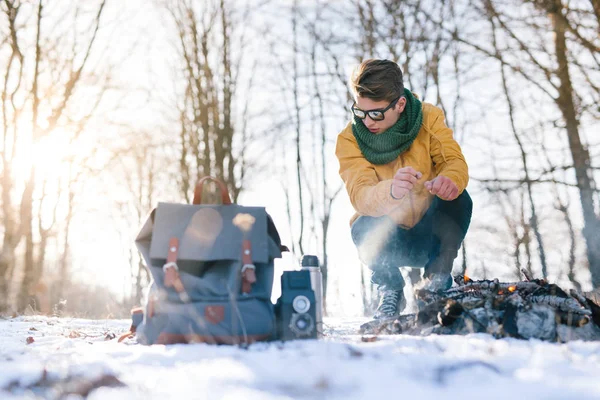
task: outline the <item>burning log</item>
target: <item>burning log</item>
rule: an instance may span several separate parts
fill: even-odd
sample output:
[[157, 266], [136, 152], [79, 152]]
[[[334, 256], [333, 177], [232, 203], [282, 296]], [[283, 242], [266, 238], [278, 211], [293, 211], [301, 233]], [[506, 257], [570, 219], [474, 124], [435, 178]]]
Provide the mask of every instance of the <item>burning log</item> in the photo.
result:
[[539, 296], [530, 296], [529, 300], [533, 303], [547, 305], [558, 309], [565, 312], [569, 312], [582, 314], [586, 315], [590, 315], [593, 313], [591, 311], [582, 307], [578, 301], [572, 298], [561, 298], [556, 296], [548, 295], [541, 295]]
[[[361, 333], [411, 334], [424, 335], [433, 333], [442, 334], [464, 334], [476, 332], [485, 332], [498, 337], [513, 337], [525, 339], [535, 338], [543, 340], [600, 340], [600, 305], [593, 301], [584, 293], [573, 291], [566, 292], [558, 286], [541, 279], [534, 279], [525, 273], [526, 280], [518, 282], [500, 282], [496, 279], [475, 281], [465, 276], [458, 276], [453, 279], [457, 285], [445, 291], [415, 290], [419, 312], [385, 320], [375, 320], [361, 326]], [[596, 293], [594, 300], [600, 300], [600, 293]]]
[[522, 267], [521, 271], [523, 274], [527, 282], [528, 281], [532, 281], [533, 279], [532, 275], [529, 272], [529, 271], [523, 268]]
[[595, 289], [595, 290], [588, 292], [584, 292], [583, 295], [587, 300], [593, 302], [595, 305], [600, 307], [600, 289]]
[[454, 287], [446, 291], [445, 294], [451, 296], [455, 294], [467, 292], [496, 291], [503, 292], [500, 294], [507, 293], [511, 293], [517, 291], [524, 293], [532, 293], [540, 289], [541, 286], [535, 282], [523, 282], [501, 283], [496, 280], [491, 281], [489, 280], [484, 280], [480, 281], [471, 281], [462, 285], [463, 286]]
[[535, 305], [522, 310], [516, 310], [514, 317], [515, 319], [516, 333], [515, 337], [526, 339], [536, 338], [537, 339], [552, 341], [556, 339], [556, 322], [554, 310], [547, 306]]
[[577, 327], [581, 327], [585, 325], [590, 322], [590, 315], [579, 314], [570, 312], [565, 312], [560, 310], [556, 310], [556, 315], [557, 323], [560, 323], [569, 326]]
[[455, 300], [450, 299], [446, 303], [442, 311], [437, 314], [437, 319], [441, 326], [447, 326], [451, 325], [460, 317], [464, 310], [463, 306]]

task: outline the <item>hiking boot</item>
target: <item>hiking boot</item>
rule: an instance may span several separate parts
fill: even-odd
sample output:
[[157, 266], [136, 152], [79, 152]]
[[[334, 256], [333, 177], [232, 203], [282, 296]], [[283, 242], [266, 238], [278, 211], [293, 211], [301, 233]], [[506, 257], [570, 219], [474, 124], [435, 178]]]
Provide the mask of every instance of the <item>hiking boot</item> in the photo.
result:
[[422, 288], [423, 289], [435, 292], [448, 290], [452, 285], [453, 282], [451, 274], [454, 260], [457, 256], [457, 251], [441, 251], [439, 255], [425, 266], [425, 274], [424, 272], [425, 279]]
[[405, 305], [405, 300], [403, 290], [381, 290], [381, 296], [380, 301], [374, 316], [375, 319], [380, 319], [391, 318], [397, 316], [404, 309]]
[[445, 291], [451, 288], [452, 284], [452, 276], [447, 273], [434, 273], [427, 277], [424, 281], [422, 288], [429, 291], [436, 292]]

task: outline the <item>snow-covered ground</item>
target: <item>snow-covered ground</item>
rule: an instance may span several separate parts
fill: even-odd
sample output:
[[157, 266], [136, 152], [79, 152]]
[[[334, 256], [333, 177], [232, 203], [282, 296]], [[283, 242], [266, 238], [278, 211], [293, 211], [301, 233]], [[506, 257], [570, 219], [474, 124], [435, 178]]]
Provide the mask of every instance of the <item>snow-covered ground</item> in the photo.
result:
[[255, 344], [246, 349], [227, 346], [195, 345], [141, 346], [130, 340], [120, 344], [114, 337], [127, 330], [130, 321], [45, 318], [37, 316], [0, 320], [0, 399], [54, 398], [79, 398], [88, 394], [89, 399], [409, 399], [514, 399], [600, 399], [600, 342], [575, 342], [556, 344], [537, 341], [496, 340], [487, 335], [414, 337], [406, 336], [379, 336], [372, 342], [355, 333], [362, 320], [327, 319], [326, 338], [317, 341], [312, 340]]

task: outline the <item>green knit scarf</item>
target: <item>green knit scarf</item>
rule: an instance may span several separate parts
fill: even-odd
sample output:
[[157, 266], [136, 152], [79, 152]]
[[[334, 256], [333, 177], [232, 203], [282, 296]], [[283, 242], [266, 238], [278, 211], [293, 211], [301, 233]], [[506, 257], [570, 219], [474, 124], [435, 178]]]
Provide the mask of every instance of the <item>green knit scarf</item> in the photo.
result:
[[404, 89], [404, 95], [407, 100], [406, 105], [397, 122], [391, 127], [382, 133], [376, 135], [370, 132], [361, 119], [354, 116], [354, 121], [352, 127], [353, 134], [357, 140], [360, 150], [367, 160], [373, 164], [379, 165], [389, 163], [393, 161], [402, 153], [408, 149], [416, 137], [422, 124], [423, 116], [421, 103], [408, 89]]

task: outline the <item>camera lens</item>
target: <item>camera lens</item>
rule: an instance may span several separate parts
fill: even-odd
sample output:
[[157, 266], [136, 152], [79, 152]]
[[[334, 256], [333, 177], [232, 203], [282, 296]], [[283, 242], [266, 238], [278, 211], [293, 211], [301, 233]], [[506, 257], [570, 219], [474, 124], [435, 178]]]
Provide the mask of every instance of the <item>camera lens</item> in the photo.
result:
[[296, 321], [296, 327], [302, 330], [306, 329], [307, 325], [308, 327], [308, 323], [307, 321], [303, 319], [300, 319]]
[[298, 337], [306, 336], [310, 336], [314, 331], [315, 326], [313, 318], [308, 314], [293, 314], [289, 327]]
[[292, 304], [293, 309], [298, 313], [307, 313], [310, 308], [310, 303], [309, 299], [305, 296], [301, 295], [294, 297]]

